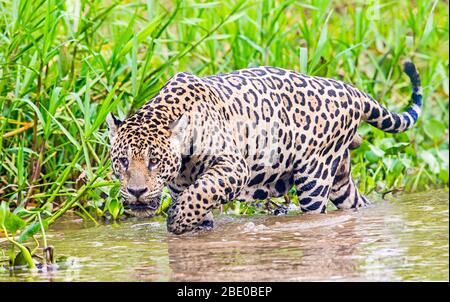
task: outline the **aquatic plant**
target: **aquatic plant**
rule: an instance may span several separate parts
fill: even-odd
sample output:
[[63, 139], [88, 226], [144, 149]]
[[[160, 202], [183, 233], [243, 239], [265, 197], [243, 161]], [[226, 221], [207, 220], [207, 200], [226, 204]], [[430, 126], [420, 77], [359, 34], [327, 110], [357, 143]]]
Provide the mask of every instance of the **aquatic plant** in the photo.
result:
[[[6, 239], [10, 244], [9, 259], [9, 263], [8, 267], [13, 268], [17, 268], [25, 266], [31, 269], [36, 269], [37, 267], [50, 266], [54, 263], [53, 256], [53, 248], [47, 244], [46, 235], [45, 231], [48, 229], [48, 222], [41, 220], [41, 211], [37, 209], [32, 210], [28, 210], [21, 208], [17, 208], [15, 213], [10, 211], [9, 204], [10, 203], [4, 202], [0, 204], [0, 229]], [[19, 216], [22, 214], [28, 212], [36, 212], [38, 219], [35, 221], [29, 224]], [[39, 242], [35, 236], [39, 232], [41, 233], [43, 244], [43, 256], [41, 257], [36, 254], [39, 247]], [[32, 250], [24, 244], [26, 241], [32, 238], [36, 246]], [[33, 260], [33, 257], [38, 257], [43, 260], [40, 262]], [[20, 236], [16, 239], [16, 234], [20, 231]], [[19, 249], [19, 253], [15, 253], [15, 248]]]

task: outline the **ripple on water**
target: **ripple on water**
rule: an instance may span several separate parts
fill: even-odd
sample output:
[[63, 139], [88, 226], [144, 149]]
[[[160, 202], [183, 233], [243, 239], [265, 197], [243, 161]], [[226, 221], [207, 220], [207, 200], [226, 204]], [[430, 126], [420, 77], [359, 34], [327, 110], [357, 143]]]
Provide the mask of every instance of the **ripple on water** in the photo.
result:
[[12, 277], [0, 272], [0, 281], [42, 280], [67, 281], [218, 281], [267, 281], [274, 280], [297, 281], [345, 280], [352, 281], [375, 280], [393, 281], [398, 280], [448, 280], [448, 195], [444, 190], [425, 193], [404, 195], [376, 201], [369, 208], [357, 211], [334, 211], [324, 215], [296, 215], [246, 218], [242, 217], [219, 216], [216, 220], [216, 227], [213, 231], [192, 233], [180, 236], [168, 235], [163, 221], [152, 221], [132, 220], [123, 222], [118, 225], [104, 225], [86, 228], [83, 222], [60, 221], [48, 233], [48, 241], [54, 246], [56, 255], [68, 255], [70, 260], [57, 271], [32, 275], [26, 272], [21, 272]]

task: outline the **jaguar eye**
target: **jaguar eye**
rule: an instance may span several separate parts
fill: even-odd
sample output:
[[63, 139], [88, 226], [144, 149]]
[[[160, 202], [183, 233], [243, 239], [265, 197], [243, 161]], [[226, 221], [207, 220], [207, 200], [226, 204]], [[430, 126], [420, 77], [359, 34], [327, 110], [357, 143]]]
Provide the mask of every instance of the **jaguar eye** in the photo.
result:
[[149, 169], [152, 170], [158, 165], [159, 161], [157, 158], [150, 158], [149, 161]]
[[123, 167], [126, 169], [128, 168], [129, 163], [127, 158], [119, 158], [119, 160]]

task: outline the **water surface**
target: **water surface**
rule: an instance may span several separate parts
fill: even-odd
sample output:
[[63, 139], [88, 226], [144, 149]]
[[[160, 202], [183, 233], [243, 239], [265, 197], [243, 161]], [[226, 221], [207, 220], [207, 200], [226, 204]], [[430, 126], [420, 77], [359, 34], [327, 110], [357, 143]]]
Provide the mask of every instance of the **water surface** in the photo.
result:
[[374, 202], [369, 208], [356, 211], [334, 211], [327, 214], [309, 215], [267, 216], [250, 218], [225, 215], [216, 218], [216, 227], [213, 231], [175, 236], [167, 233], [164, 221], [147, 220], [129, 220], [118, 225], [104, 225], [86, 228], [83, 223], [75, 220], [57, 222], [48, 233], [48, 242], [54, 246], [56, 255], [67, 255], [69, 259], [67, 266], [51, 272], [40, 273], [16, 272], [12, 277], [8, 271], [0, 272], [0, 281], [326, 281], [355, 281], [449, 280], [449, 234], [448, 221], [449, 200], [447, 192], [441, 190], [430, 192], [392, 197]]

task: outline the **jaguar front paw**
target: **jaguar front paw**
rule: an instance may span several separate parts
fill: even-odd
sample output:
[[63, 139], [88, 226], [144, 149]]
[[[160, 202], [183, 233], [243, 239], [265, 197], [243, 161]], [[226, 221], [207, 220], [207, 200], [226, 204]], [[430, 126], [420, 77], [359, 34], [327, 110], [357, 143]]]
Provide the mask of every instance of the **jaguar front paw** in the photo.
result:
[[192, 213], [188, 211], [184, 211], [176, 205], [170, 208], [168, 212], [167, 227], [168, 231], [175, 234], [180, 234], [197, 229], [202, 230], [211, 230], [214, 226], [212, 213], [209, 213], [204, 216], [204, 218], [201, 218], [201, 215], [192, 215]]
[[167, 228], [168, 231], [175, 234], [181, 234], [192, 229], [186, 222], [185, 215], [176, 205], [174, 205], [170, 207], [168, 211]]
[[197, 228], [200, 230], [211, 230], [215, 227], [214, 226], [213, 216], [211, 212], [209, 212], [205, 217], [201, 223], [199, 224]]

